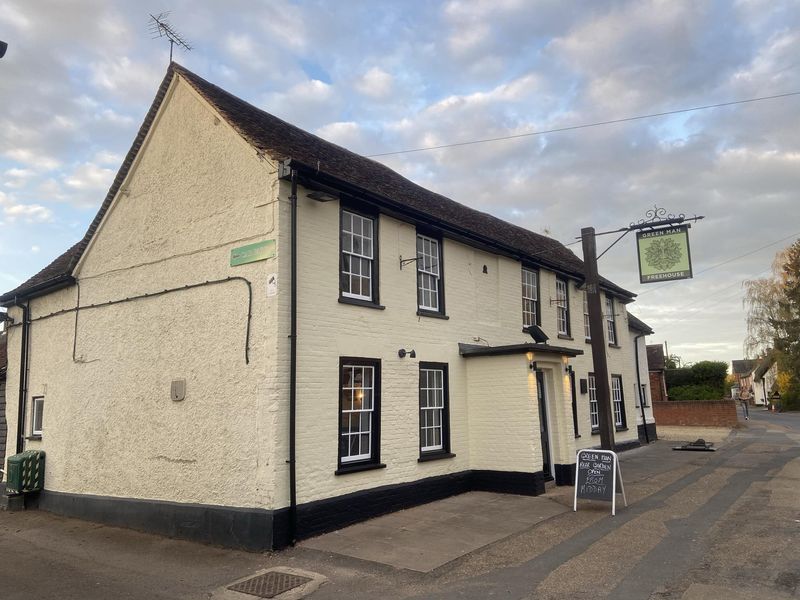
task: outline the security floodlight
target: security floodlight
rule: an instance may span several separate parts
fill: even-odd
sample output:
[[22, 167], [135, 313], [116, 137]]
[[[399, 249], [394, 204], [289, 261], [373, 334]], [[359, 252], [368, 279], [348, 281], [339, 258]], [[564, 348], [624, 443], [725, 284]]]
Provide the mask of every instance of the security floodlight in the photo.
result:
[[5, 55], [8, 45], [6, 42], [0, 41], [0, 58], [1, 58]]

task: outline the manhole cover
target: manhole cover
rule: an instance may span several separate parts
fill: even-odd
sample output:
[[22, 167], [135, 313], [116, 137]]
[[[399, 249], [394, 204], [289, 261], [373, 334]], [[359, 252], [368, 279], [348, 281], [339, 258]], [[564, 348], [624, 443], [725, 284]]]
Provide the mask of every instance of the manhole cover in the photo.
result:
[[264, 574], [260, 575], [230, 586], [226, 589], [251, 595], [262, 598], [273, 598], [278, 595], [312, 581], [310, 578], [299, 576], [293, 574], [277, 571], [271, 571]]

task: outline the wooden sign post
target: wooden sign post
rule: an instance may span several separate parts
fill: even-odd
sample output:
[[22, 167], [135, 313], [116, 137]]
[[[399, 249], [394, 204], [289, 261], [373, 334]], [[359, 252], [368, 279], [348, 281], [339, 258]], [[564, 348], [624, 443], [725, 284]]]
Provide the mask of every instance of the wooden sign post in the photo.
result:
[[573, 510], [577, 512], [577, 502], [578, 498], [594, 500], [608, 501], [612, 502], [612, 516], [614, 516], [616, 508], [617, 480], [619, 480], [619, 487], [626, 507], [627, 503], [617, 454], [609, 450], [595, 450], [587, 449], [578, 451], [576, 459], [576, 472]]

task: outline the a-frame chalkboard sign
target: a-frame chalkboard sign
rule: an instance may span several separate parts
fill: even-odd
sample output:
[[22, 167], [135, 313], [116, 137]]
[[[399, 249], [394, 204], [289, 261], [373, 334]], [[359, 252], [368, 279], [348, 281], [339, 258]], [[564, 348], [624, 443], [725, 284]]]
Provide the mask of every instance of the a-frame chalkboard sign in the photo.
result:
[[576, 458], [576, 472], [573, 510], [577, 512], [577, 502], [578, 498], [595, 500], [608, 501], [612, 502], [612, 516], [615, 515], [616, 506], [617, 480], [626, 507], [627, 503], [618, 458], [615, 452], [608, 450], [597, 450], [588, 449], [578, 451]]

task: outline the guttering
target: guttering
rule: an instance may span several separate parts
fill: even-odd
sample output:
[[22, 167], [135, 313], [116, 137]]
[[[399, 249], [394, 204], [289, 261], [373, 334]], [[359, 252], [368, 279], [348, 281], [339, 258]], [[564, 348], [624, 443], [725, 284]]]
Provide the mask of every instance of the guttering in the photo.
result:
[[[316, 168], [300, 162], [295, 159], [288, 159], [285, 164], [298, 172], [301, 182], [305, 180], [315, 181], [330, 188], [354, 195], [370, 204], [388, 211], [391, 216], [402, 216], [413, 221], [430, 225], [440, 229], [454, 239], [467, 241], [500, 254], [522, 262], [539, 264], [553, 271], [582, 282], [585, 274], [577, 271], [573, 272], [540, 256], [529, 256], [492, 238], [463, 230], [458, 227], [400, 203], [323, 172]], [[602, 289], [628, 301], [637, 295], [615, 285], [611, 286], [601, 281]], [[288, 169], [284, 173], [288, 175]]]
[[647, 422], [644, 408], [645, 399], [642, 395], [642, 388], [640, 372], [640, 367], [638, 349], [638, 343], [639, 339], [645, 337], [647, 333], [639, 333], [634, 339], [635, 362], [638, 387], [638, 394], [640, 397], [640, 408], [645, 436], [646, 443], [649, 444], [649, 435], [647, 431]]
[[30, 319], [29, 321], [29, 301], [22, 305], [22, 301], [15, 301], [15, 305], [19, 306], [22, 311], [21, 334], [21, 347], [19, 377], [19, 393], [17, 423], [17, 432], [16, 453], [19, 454], [24, 450], [24, 438], [26, 406], [28, 377], [29, 345]]
[[291, 278], [290, 307], [290, 371], [289, 394], [289, 477], [290, 495], [289, 518], [289, 541], [293, 546], [296, 542], [297, 520], [296, 470], [296, 419], [297, 323], [297, 189], [297, 170], [292, 168], [290, 177], [291, 183], [290, 201], [291, 205], [291, 222], [290, 263]]
[[71, 286], [75, 283], [74, 277], [70, 274], [63, 274], [54, 278], [20, 291], [12, 295], [8, 294], [0, 296], [0, 306], [6, 307], [17, 306], [22, 306], [18, 303]]

